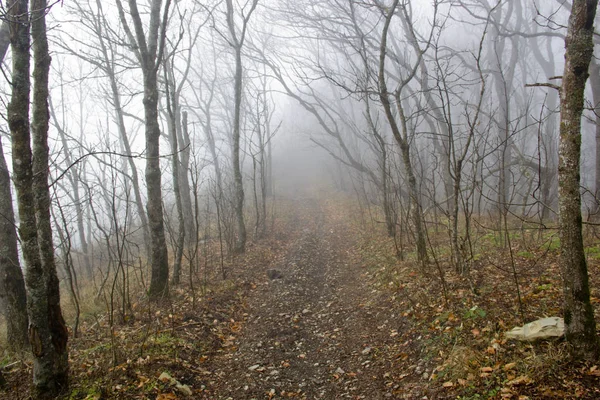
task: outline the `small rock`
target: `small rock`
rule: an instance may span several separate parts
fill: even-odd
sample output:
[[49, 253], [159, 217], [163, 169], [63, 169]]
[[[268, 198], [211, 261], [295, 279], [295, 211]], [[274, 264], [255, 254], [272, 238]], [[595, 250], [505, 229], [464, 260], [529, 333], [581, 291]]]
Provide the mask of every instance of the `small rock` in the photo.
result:
[[188, 397], [193, 395], [193, 393], [191, 389], [188, 385], [177, 383], [176, 386], [175, 386], [177, 390], [185, 396], [189, 396]]
[[254, 365], [248, 368], [248, 370], [253, 371], [257, 370], [260, 366], [261, 365], [258, 364]]
[[342, 368], [338, 367], [335, 372], [337, 374], [341, 374], [339, 375], [345, 374], [345, 372]]
[[369, 355], [371, 353], [371, 349], [370, 347], [366, 347], [361, 353], [363, 355]]
[[281, 279], [283, 278], [283, 276], [282, 272], [276, 269], [270, 269], [268, 270], [267, 271], [267, 275], [270, 280]]
[[162, 382], [171, 384], [173, 385], [177, 383], [176, 379], [173, 378], [169, 373], [165, 372], [164, 372], [159, 376], [158, 380]]

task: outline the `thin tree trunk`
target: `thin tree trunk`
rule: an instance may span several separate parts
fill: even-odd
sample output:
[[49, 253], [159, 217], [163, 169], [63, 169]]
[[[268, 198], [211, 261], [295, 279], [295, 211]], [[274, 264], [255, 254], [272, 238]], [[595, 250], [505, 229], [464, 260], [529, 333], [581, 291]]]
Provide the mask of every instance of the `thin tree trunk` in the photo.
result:
[[157, 76], [163, 54], [168, 16], [171, 1], [167, 0], [164, 9], [161, 14], [162, 0], [153, 0], [150, 4], [148, 34], [146, 35], [136, 0], [128, 0], [129, 8], [129, 13], [132, 19], [135, 34], [130, 30], [121, 0], [116, 0], [120, 19], [126, 33], [141, 66], [143, 77], [144, 95], [143, 100], [145, 119], [145, 145], [147, 161], [145, 171], [147, 191], [147, 213], [151, 247], [150, 255], [151, 279], [148, 295], [151, 300], [158, 300], [167, 296], [169, 291], [168, 282], [169, 275], [168, 254], [165, 238], [162, 199], [160, 158], [160, 126], [158, 122], [158, 93]]
[[235, 56], [234, 102], [233, 128], [232, 137], [233, 144], [232, 149], [232, 158], [234, 178], [234, 209], [238, 233], [236, 243], [234, 248], [234, 252], [239, 253], [244, 253], [247, 237], [244, 217], [244, 198], [243, 177], [241, 169], [240, 154], [240, 142], [241, 132], [240, 128], [243, 76], [242, 53], [249, 20], [257, 5], [259, 0], [252, 0], [249, 11], [244, 15], [242, 12], [242, 25], [239, 34], [236, 30], [236, 25], [234, 15], [234, 6], [232, 0], [226, 0], [226, 14], [227, 24], [230, 35], [231, 45], [234, 50]]
[[98, 30], [97, 34], [104, 60], [105, 70], [110, 83], [113, 106], [119, 134], [131, 171], [131, 179], [134, 191], [135, 202], [141, 223], [144, 242], [147, 255], [151, 252], [149, 228], [146, 214], [144, 209], [140, 186], [139, 182], [138, 171], [133, 158], [122, 108], [120, 93], [114, 68], [114, 60], [111, 59], [112, 51], [109, 54], [109, 49], [106, 45], [103, 30], [105, 23], [105, 18], [100, 0], [95, 0], [99, 11], [102, 16], [102, 21], [98, 23]]
[[242, 76], [243, 70], [241, 56], [241, 48], [235, 48], [235, 78], [234, 109], [232, 163], [233, 161], [234, 185], [235, 190], [234, 207], [238, 234], [234, 250], [237, 253], [242, 253], [245, 251], [246, 239], [246, 230], [244, 218], [244, 196], [243, 179], [240, 162], [240, 124], [241, 110], [242, 88]]
[[[418, 260], [424, 265], [428, 264], [428, 259], [422, 214], [422, 208], [415, 175], [413, 169], [411, 159], [410, 145], [408, 139], [408, 132], [407, 122], [400, 96], [400, 89], [395, 92], [396, 107], [398, 112], [398, 117], [400, 121], [401, 131], [392, 112], [390, 100], [385, 78], [385, 63], [387, 48], [387, 37], [390, 24], [399, 1], [395, 0], [387, 14], [382, 34], [380, 48], [379, 71], [379, 96], [394, 137], [400, 148], [404, 167], [408, 178], [409, 194], [411, 202], [411, 214], [415, 230], [415, 237]], [[402, 86], [406, 84], [408, 82], [403, 82]]]
[[[48, 117], [47, 99], [48, 95], [48, 76], [50, 59], [47, 46], [45, 22], [46, 2], [33, 0], [31, 22], [35, 68], [34, 72], [33, 121], [31, 136], [29, 122], [30, 68], [30, 44], [27, 0], [18, 0], [9, 3], [9, 11], [13, 65], [11, 101], [8, 106], [7, 113], [12, 142], [12, 159], [20, 222], [19, 231], [26, 270], [27, 304], [29, 319], [29, 339], [34, 359], [33, 366], [33, 381], [36, 398], [52, 398], [68, 386], [67, 330], [61, 313], [58, 282], [55, 266], [49, 215], [48, 168], [48, 149], [47, 145]], [[32, 154], [31, 137], [34, 141], [34, 149]]]
[[196, 236], [196, 229], [194, 221], [195, 215], [193, 208], [192, 193], [190, 186], [188, 173], [190, 169], [190, 162], [191, 142], [188, 130], [188, 114], [184, 110], [181, 114], [181, 122], [178, 126], [177, 132], [180, 151], [180, 166], [179, 170], [180, 178], [180, 187], [184, 218], [187, 242], [190, 246], [196, 246], [193, 241]]
[[[10, 351], [19, 352], [25, 350], [28, 344], [27, 332], [28, 326], [28, 319], [26, 305], [26, 295], [25, 284], [22, 271], [20, 267], [18, 252], [17, 236], [11, 189], [11, 181], [1, 141], [0, 142], [0, 295], [5, 311], [7, 326], [7, 333], [6, 342]], [[3, 59], [10, 44], [9, 24], [5, 19], [0, 27], [0, 63]]]
[[79, 190], [79, 185], [81, 181], [79, 171], [79, 167], [74, 165], [72, 159], [66, 133], [58, 121], [56, 113], [52, 104], [51, 98], [49, 98], [49, 105], [54, 124], [59, 134], [62, 146], [66, 164], [65, 169], [69, 169], [68, 177], [71, 184], [71, 190], [69, 194], [73, 202], [75, 208], [77, 224], [77, 229], [81, 248], [84, 258], [84, 266], [87, 277], [90, 281], [93, 277], [93, 272], [91, 268], [91, 260], [88, 251], [88, 244], [85, 233], [83, 221], [83, 215], [82, 202]]
[[597, 215], [593, 216], [597, 221], [600, 210], [600, 131], [600, 66], [596, 60], [592, 58], [590, 66], [590, 82], [592, 91], [594, 112], [595, 114], [595, 166], [594, 170], [595, 172], [594, 183], [594, 200], [593, 213]]
[[48, 315], [51, 338], [56, 354], [52, 371], [48, 371], [56, 382], [52, 384], [63, 390], [68, 386], [68, 355], [67, 348], [68, 332], [62, 313], [60, 303], [60, 288], [56, 269], [50, 211], [51, 204], [48, 180], [49, 176], [49, 148], [48, 143], [49, 121], [49, 109], [48, 105], [49, 91], [49, 74], [51, 58], [49, 54], [46, 26], [47, 0], [33, 0], [31, 14], [31, 33], [34, 65], [33, 78], [32, 122], [31, 129], [33, 140], [33, 186], [37, 223], [39, 249], [45, 276], [48, 306]]
[[593, 309], [590, 300], [589, 278], [583, 244], [580, 185], [581, 127], [581, 120], [584, 104], [584, 94], [589, 66], [593, 53], [594, 21], [598, 0], [574, 0], [572, 7], [567, 36], [565, 41], [566, 47], [565, 63], [561, 96], [561, 114], [559, 156], [559, 210], [560, 262], [564, 277], [564, 303], [565, 335], [572, 348], [573, 355], [579, 359], [597, 360], [599, 350]]
[[169, 275], [168, 254], [164, 232], [161, 181], [159, 142], [160, 138], [160, 127], [158, 123], [158, 96], [156, 71], [144, 71], [144, 104], [146, 127], [146, 146], [147, 158], [146, 171], [147, 195], [148, 199], [147, 209], [151, 240], [151, 281], [149, 291], [149, 296], [154, 299], [162, 298], [168, 294], [168, 279]]
[[176, 203], [176, 208], [178, 219], [178, 234], [176, 242], [176, 253], [173, 267], [172, 284], [177, 286], [180, 282], [181, 268], [182, 263], [186, 232], [180, 183], [180, 170], [179, 152], [176, 116], [179, 114], [175, 111], [179, 108], [174, 92], [170, 86], [171, 82], [168, 78], [169, 63], [165, 60], [164, 74], [165, 78], [167, 111], [169, 120], [168, 124], [172, 155], [171, 156], [172, 165], [173, 187]]
[[18, 254], [17, 235], [15, 227], [15, 220], [13, 208], [10, 177], [3, 151], [2, 144], [0, 140], [0, 294], [5, 312], [7, 335], [6, 342], [10, 351], [19, 352], [25, 350], [28, 344], [27, 332], [28, 328], [27, 304], [24, 278], [20, 267]]

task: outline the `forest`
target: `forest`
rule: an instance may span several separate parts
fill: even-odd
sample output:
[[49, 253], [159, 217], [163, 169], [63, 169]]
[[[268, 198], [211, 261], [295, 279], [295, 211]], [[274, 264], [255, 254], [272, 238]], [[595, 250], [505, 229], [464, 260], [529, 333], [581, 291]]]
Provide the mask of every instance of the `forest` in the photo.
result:
[[126, 399], [600, 399], [600, 343], [597, 330], [600, 313], [600, 38], [595, 0], [0, 0], [0, 399], [83, 400]]

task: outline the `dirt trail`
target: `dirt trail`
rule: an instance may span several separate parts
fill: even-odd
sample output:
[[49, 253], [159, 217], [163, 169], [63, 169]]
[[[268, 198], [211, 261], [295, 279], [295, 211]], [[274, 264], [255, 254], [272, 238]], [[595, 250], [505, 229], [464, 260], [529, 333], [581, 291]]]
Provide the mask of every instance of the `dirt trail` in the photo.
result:
[[362, 276], [362, 267], [353, 263], [349, 250], [353, 240], [341, 217], [331, 216], [325, 204], [313, 199], [299, 200], [292, 221], [297, 230], [281, 265], [275, 266], [283, 275], [278, 279], [269, 279], [265, 270], [250, 297], [245, 312], [245, 320], [232, 346], [216, 358], [211, 368], [216, 375], [211, 398], [230, 399], [300, 398], [307, 399], [336, 399], [340, 398], [367, 399], [393, 398], [394, 385], [389, 378], [387, 360], [378, 357], [378, 348], [390, 339], [390, 328], [385, 303], [370, 297], [378, 295], [371, 291]]

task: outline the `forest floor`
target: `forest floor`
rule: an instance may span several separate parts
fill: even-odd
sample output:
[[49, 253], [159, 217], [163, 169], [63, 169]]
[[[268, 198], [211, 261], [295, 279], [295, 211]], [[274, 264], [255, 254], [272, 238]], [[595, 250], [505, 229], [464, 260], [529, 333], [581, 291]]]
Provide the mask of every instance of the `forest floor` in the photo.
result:
[[[186, 284], [173, 290], [170, 301], [159, 305], [133, 300], [131, 315], [110, 330], [102, 313], [83, 322], [80, 336], [70, 341], [71, 389], [64, 399], [149, 399], [153, 400], [194, 399], [501, 399], [524, 399], [600, 398], [600, 371], [595, 364], [572, 363], [563, 341], [524, 343], [507, 341], [501, 333], [520, 323], [544, 316], [560, 315], [561, 293], [555, 250], [521, 250], [518, 260], [523, 317], [517, 311], [511, 273], [501, 255], [494, 260], [484, 253], [470, 280], [448, 273], [444, 277], [446, 296], [435, 268], [423, 273], [414, 261], [398, 261], [392, 241], [365, 231], [349, 201], [312, 197], [293, 200], [281, 200], [273, 235], [250, 245], [246, 254], [227, 262], [228, 279], [190, 290]], [[5, 360], [4, 375], [7, 381], [0, 398], [27, 399], [32, 364], [26, 361]], [[598, 288], [598, 262], [590, 262], [593, 288]], [[595, 308], [599, 309], [597, 290], [593, 290]]]

